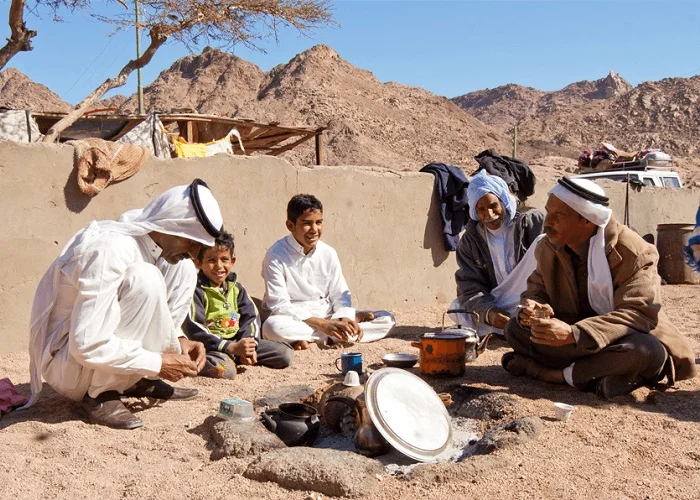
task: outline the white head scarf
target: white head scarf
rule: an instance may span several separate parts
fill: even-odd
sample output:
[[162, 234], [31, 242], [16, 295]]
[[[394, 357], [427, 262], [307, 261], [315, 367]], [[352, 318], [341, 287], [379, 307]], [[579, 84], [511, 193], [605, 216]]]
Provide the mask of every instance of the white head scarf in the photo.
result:
[[490, 175], [484, 169], [471, 178], [467, 190], [467, 194], [471, 219], [478, 222], [479, 220], [476, 210], [476, 206], [481, 198], [490, 193], [494, 194], [501, 202], [505, 210], [504, 225], [509, 226], [515, 216], [517, 207], [517, 203], [504, 180], [498, 176]]
[[610, 313], [614, 308], [614, 302], [612, 278], [609, 264], [606, 257], [604, 233], [604, 229], [612, 215], [612, 210], [607, 207], [608, 200], [603, 189], [592, 181], [586, 179], [564, 178], [547, 194], [555, 196], [599, 228], [589, 241], [588, 263], [588, 297], [591, 307], [600, 315]]
[[[142, 236], [153, 231], [189, 239], [208, 246], [213, 246], [215, 242], [215, 234], [221, 230], [223, 220], [218, 204], [207, 186], [202, 181], [196, 180], [193, 184], [173, 187], [154, 199], [144, 208], [125, 212], [118, 221], [94, 221], [74, 235], [44, 275], [37, 288], [33, 303], [30, 324], [30, 370], [32, 395], [29, 401], [22, 409], [30, 407], [35, 403], [42, 386], [41, 368], [44, 350], [49, 341], [48, 324], [49, 317], [58, 296], [61, 269], [69, 262], [78, 248], [99, 238], [107, 231], [133, 236]], [[196, 189], [196, 196], [191, 191]]]

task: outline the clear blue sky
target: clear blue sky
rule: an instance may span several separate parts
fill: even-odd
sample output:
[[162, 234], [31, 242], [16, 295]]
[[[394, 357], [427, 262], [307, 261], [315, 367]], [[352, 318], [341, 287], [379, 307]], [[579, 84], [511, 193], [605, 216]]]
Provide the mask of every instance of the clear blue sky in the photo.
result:
[[[334, 18], [341, 26], [323, 28], [306, 37], [285, 30], [280, 33], [278, 46], [273, 39], [263, 44], [266, 54], [237, 47], [235, 54], [256, 64], [266, 71], [319, 43], [329, 45], [353, 65], [371, 71], [381, 82], [392, 81], [422, 87], [437, 94], [449, 97], [509, 83], [516, 83], [544, 90], [555, 90], [575, 81], [599, 79], [613, 69], [633, 85], [650, 80], [700, 74], [700, 1], [512, 1], [333, 1]], [[42, 19], [29, 14], [26, 19], [28, 27], [38, 31], [34, 51], [17, 55], [8, 66], [17, 68], [35, 81], [46, 85], [67, 101], [75, 104], [107, 78], [114, 76], [135, 53], [134, 31], [121, 32], [109, 38], [112, 28], [82, 14], [64, 13], [64, 23], [55, 23], [47, 13]], [[170, 41], [143, 71], [144, 86], [152, 81], [178, 58], [188, 54], [187, 48]], [[118, 93], [130, 94], [136, 91], [136, 73]], [[6, 24], [1, 26], [0, 37], [6, 38], [9, 31]], [[93, 4], [99, 11], [105, 4], [99, 1]]]

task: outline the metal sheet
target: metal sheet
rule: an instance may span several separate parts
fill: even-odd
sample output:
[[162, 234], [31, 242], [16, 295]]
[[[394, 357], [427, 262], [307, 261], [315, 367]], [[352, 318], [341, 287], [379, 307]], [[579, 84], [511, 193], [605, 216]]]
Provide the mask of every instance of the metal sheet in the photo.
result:
[[387, 441], [400, 452], [418, 461], [427, 462], [431, 461], [448, 447], [452, 440], [451, 422], [447, 410], [438, 395], [425, 381], [409, 372], [398, 368], [383, 368], [373, 373], [366, 382], [365, 395], [367, 409], [374, 424]]

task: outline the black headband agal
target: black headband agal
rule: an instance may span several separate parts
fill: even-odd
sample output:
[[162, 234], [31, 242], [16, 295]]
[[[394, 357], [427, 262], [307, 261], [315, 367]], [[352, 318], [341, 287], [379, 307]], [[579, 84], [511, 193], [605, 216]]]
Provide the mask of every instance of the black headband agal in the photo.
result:
[[587, 190], [574, 182], [569, 177], [563, 177], [557, 182], [571, 192], [593, 203], [607, 207], [609, 204], [609, 198]]
[[208, 234], [216, 238], [220, 236], [223, 229], [223, 226], [217, 229], [208, 218], [200, 200], [199, 193], [199, 185], [208, 189], [207, 185], [203, 180], [196, 178], [189, 187], [189, 194], [196, 216]]

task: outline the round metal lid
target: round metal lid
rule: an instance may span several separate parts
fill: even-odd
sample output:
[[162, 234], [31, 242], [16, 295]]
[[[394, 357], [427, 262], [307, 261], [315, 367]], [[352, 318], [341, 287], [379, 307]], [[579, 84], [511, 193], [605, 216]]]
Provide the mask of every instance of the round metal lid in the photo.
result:
[[451, 328], [449, 329], [445, 329], [438, 332], [425, 332], [419, 335], [419, 339], [453, 340], [465, 339], [472, 335], [474, 335], [473, 330], [469, 330], [465, 328]]
[[365, 395], [366, 405], [372, 421], [385, 439], [400, 452], [416, 460], [423, 462], [431, 461], [448, 447], [452, 440], [452, 430], [449, 415], [443, 403], [435, 391], [423, 380], [410, 372], [397, 368], [384, 368], [372, 373], [365, 386]]

